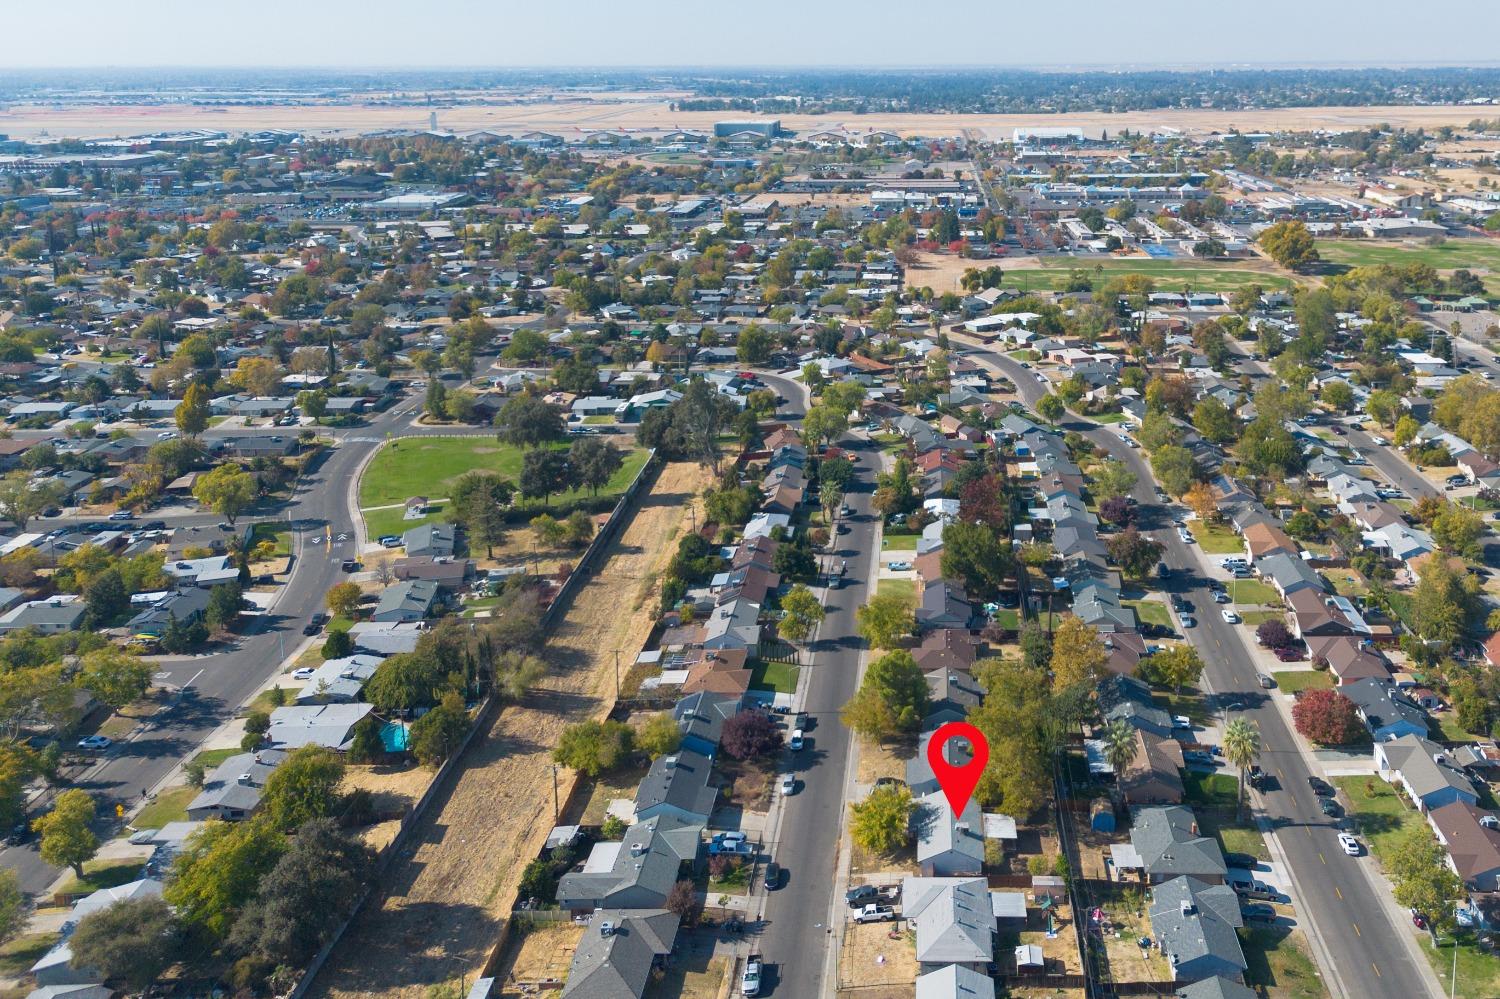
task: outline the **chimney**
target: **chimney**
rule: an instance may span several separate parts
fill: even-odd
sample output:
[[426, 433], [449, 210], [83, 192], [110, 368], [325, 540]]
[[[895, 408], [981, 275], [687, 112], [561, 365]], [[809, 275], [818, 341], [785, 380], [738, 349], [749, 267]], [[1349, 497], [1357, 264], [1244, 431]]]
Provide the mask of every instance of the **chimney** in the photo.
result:
[[237, 783], [241, 786], [253, 786], [253, 779], [251, 774], [248, 773], [244, 773], [237, 776]]
[[1183, 916], [1189, 916], [1195, 914], [1195, 905], [1191, 900], [1185, 899], [1180, 902], [1180, 914]]
[[599, 928], [601, 937], [608, 937], [612, 935], [614, 931], [614, 924], [610, 921], [602, 921]]

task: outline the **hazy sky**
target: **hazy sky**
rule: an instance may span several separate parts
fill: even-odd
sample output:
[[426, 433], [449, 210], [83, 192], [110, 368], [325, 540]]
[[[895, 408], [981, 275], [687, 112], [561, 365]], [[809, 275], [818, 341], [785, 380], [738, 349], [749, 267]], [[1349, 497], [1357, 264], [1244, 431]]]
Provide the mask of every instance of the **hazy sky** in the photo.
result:
[[0, 68], [156, 66], [407, 66], [442, 67], [614, 66], [892, 66], [1439, 64], [1500, 62], [1500, 3], [1491, 0], [1081, 0], [1042, 2], [1031, 0], [632, 0], [255, 0], [73, 0], [61, 8], [39, 0], [3, 0], [0, 22], [11, 41]]

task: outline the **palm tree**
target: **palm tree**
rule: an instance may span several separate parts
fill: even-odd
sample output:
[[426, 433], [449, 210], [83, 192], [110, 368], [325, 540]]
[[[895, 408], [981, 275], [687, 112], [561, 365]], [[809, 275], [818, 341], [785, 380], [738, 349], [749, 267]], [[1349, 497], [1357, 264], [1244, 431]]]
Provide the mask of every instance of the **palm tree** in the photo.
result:
[[1223, 734], [1223, 748], [1226, 760], [1237, 768], [1239, 773], [1239, 783], [1237, 793], [1237, 812], [1242, 814], [1244, 799], [1243, 789], [1245, 773], [1249, 766], [1257, 759], [1262, 747], [1261, 738], [1258, 728], [1252, 721], [1239, 716], [1227, 724]]
[[1115, 719], [1104, 728], [1102, 735], [1105, 758], [1114, 771], [1118, 781], [1136, 753], [1136, 729], [1124, 719]]

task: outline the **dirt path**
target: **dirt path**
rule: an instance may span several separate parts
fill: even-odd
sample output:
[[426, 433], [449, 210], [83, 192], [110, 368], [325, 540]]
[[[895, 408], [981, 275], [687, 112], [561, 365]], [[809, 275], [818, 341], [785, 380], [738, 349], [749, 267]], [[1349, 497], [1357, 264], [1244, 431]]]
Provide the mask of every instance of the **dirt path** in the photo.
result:
[[[526, 862], [539, 853], [552, 823], [550, 752], [565, 725], [606, 713], [613, 698], [614, 649], [629, 663], [649, 635], [658, 579], [687, 521], [688, 505], [709, 481], [695, 464], [667, 464], [630, 523], [613, 545], [603, 567], [579, 592], [551, 636], [545, 656], [554, 671], [524, 705], [505, 708], [493, 720], [483, 738], [470, 748], [465, 769], [430, 807], [405, 855], [396, 860], [385, 881], [385, 896], [367, 906], [326, 963], [308, 995], [312, 997], [399, 996], [419, 999], [428, 986], [468, 975], [469, 983], [498, 936]], [[568, 796], [571, 776], [564, 773], [560, 792]]]

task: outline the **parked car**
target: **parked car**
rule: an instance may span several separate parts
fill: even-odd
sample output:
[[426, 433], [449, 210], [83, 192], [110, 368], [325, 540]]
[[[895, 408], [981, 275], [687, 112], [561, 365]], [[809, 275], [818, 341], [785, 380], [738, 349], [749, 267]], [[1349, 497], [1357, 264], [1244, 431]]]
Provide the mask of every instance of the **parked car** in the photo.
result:
[[1308, 783], [1314, 794], [1323, 797], [1332, 797], [1335, 793], [1335, 789], [1323, 779], [1316, 776], [1308, 776]]
[[1185, 629], [1190, 629], [1196, 627], [1196, 620], [1191, 614], [1185, 614], [1180, 616], [1180, 624]]
[[1221, 616], [1224, 621], [1229, 624], [1237, 624], [1241, 622], [1240, 616], [1235, 612], [1228, 608], [1221, 609]]
[[760, 953], [751, 953], [746, 959], [745, 967], [741, 979], [741, 995], [745, 997], [757, 997], [760, 993], [763, 964]]
[[82, 750], [89, 751], [103, 751], [109, 749], [113, 744], [110, 738], [100, 735], [95, 735], [82, 738], [77, 742], [77, 747]]
[[1342, 810], [1336, 801], [1331, 798], [1319, 798], [1319, 807], [1322, 814], [1328, 817], [1337, 818], [1342, 814]]
[[858, 923], [869, 923], [893, 921], [898, 918], [893, 907], [874, 904], [867, 904], [854, 916], [854, 921]]
[[1232, 869], [1236, 868], [1253, 871], [1258, 865], [1258, 860], [1250, 854], [1232, 852], [1224, 854], [1225, 865]]
[[1304, 651], [1295, 647], [1283, 647], [1272, 650], [1277, 659], [1282, 662], [1296, 662], [1303, 661], [1306, 657]]
[[1228, 594], [1221, 590], [1213, 591], [1213, 599], [1216, 604], [1227, 604], [1231, 602], [1231, 599]]
[[802, 729], [795, 729], [792, 734], [787, 747], [792, 751], [795, 752], [802, 750], [805, 744], [804, 735]]
[[781, 775], [779, 782], [779, 793], [784, 796], [789, 796], [795, 793], [796, 783], [796, 778], [794, 773], [787, 772]]
[[1271, 904], [1260, 902], [1241, 904], [1241, 911], [1242, 919], [1254, 922], [1274, 922], [1277, 917], [1276, 911]]
[[356, 571], [359, 564], [356, 559], [348, 558], [350, 559], [343, 559], [341, 563], [341, 571], [347, 573], [352, 573]]
[[1194, 543], [1194, 537], [1188, 529], [1184, 527], [1178, 529], [1178, 535], [1183, 544], [1190, 544]]
[[1359, 856], [1361, 853], [1361, 845], [1355, 837], [1345, 832], [1338, 833], [1338, 841], [1344, 853], [1349, 856]]
[[861, 908], [865, 905], [876, 901], [879, 897], [879, 889], [874, 885], [865, 884], [846, 890], [845, 897], [846, 903], [853, 908]]
[[303, 630], [304, 635], [312, 636], [318, 634], [323, 628], [329, 620], [329, 614], [322, 612], [317, 612], [311, 618]]
[[386, 548], [394, 548], [401, 547], [403, 543], [401, 537], [393, 535], [387, 535], [379, 538], [379, 543]]
[[107, 519], [114, 522], [130, 521], [134, 519], [134, 515], [132, 511], [126, 510], [118, 510], [108, 515]]
[[909, 561], [893, 561], [888, 564], [888, 568], [892, 571], [911, 571], [913, 568], [913, 563]]
[[1257, 673], [1257, 681], [1260, 687], [1264, 689], [1273, 689], [1276, 685], [1275, 680], [1269, 675], [1262, 673]]
[[315, 669], [311, 667], [302, 667], [293, 671], [292, 678], [295, 680], [305, 681], [310, 679], [315, 673]]
[[782, 869], [778, 863], [771, 862], [766, 865], [764, 873], [764, 885], [767, 890], [776, 890], [780, 885], [782, 878]]

